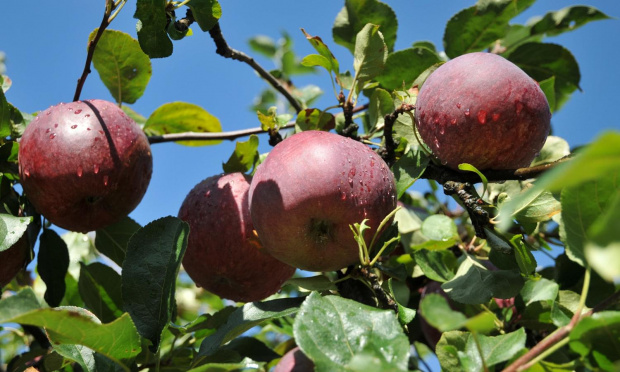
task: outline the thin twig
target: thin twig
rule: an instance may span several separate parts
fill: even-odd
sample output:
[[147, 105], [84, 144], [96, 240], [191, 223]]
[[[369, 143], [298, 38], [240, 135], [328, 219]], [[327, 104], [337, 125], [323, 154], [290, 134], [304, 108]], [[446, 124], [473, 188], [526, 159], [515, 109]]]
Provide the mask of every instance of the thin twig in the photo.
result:
[[228, 45], [222, 34], [219, 22], [209, 31], [209, 33], [216, 45], [216, 53], [226, 58], [229, 58], [243, 62], [249, 65], [262, 77], [266, 80], [279, 92], [287, 99], [296, 112], [299, 112], [303, 109], [300, 103], [294, 98], [289, 90], [284, 86], [275, 77], [256, 62], [253, 58], [242, 52], [231, 48]]
[[105, 30], [109, 25], [111, 21], [110, 16], [116, 7], [116, 5], [110, 0], [106, 0], [106, 7], [103, 18], [95, 36], [88, 44], [87, 56], [84, 68], [82, 74], [78, 80], [77, 83], [76, 89], [74, 94], [73, 101], [78, 101], [80, 97], [84, 84], [87, 78], [91, 71], [90, 67], [97, 43]]
[[[268, 132], [259, 127], [240, 130], [225, 132], [199, 133], [195, 132], [173, 133], [148, 137], [150, 144], [158, 143], [179, 141], [194, 140], [234, 140], [241, 137], [249, 136], [253, 134], [257, 134], [268, 133]], [[295, 127], [295, 122], [293, 121], [279, 127], [279, 129], [287, 129]], [[368, 108], [368, 104], [364, 104], [353, 109], [354, 112], [359, 112]]]

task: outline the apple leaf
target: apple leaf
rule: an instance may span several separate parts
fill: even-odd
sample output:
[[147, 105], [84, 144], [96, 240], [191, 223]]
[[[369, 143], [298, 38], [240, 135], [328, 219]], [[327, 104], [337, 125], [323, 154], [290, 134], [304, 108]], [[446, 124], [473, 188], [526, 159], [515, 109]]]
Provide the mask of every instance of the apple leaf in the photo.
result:
[[245, 358], [239, 362], [213, 363], [207, 363], [188, 370], [188, 372], [224, 372], [231, 371], [229, 372], [240, 371], [258, 371], [263, 370], [263, 363], [258, 363], [250, 358]]
[[120, 267], [122, 266], [126, 253], [129, 240], [133, 234], [141, 228], [141, 226], [129, 217], [125, 217], [118, 222], [97, 230], [95, 240], [95, 246], [98, 251], [106, 256], [116, 263]]
[[[194, 104], [183, 102], [173, 102], [164, 104], [158, 108], [150, 115], [145, 124], [143, 129], [147, 135], [161, 135], [171, 133], [182, 133], [186, 132], [207, 133], [221, 132], [222, 128], [219, 120], [201, 107]], [[221, 140], [191, 140], [187, 141], [177, 141], [177, 143], [188, 146], [192, 146], [213, 145], [221, 143]]]
[[16, 323], [44, 327], [50, 336], [54, 343], [84, 345], [118, 362], [134, 357], [141, 352], [140, 337], [130, 317], [126, 314], [113, 322], [106, 324], [101, 324], [98, 319], [81, 308], [71, 307], [42, 308], [31, 288], [27, 288], [14, 295], [0, 301], [0, 323]]
[[224, 344], [239, 336], [248, 330], [269, 320], [291, 315], [297, 312], [304, 298], [284, 298], [261, 302], [247, 303], [231, 312], [227, 313], [226, 321], [222, 321], [222, 325], [218, 327], [217, 331], [203, 340], [194, 362], [196, 364], [201, 362], [204, 358], [212, 355]]
[[296, 278], [292, 278], [286, 281], [284, 285], [290, 285], [302, 289], [309, 291], [318, 291], [333, 290], [337, 290], [336, 285], [328, 278], [324, 275], [316, 275], [318, 276]]
[[330, 113], [316, 109], [306, 109], [299, 112], [295, 122], [296, 131], [317, 130], [328, 130], [333, 129], [335, 125], [335, 121], [334, 116]]
[[449, 281], [455, 276], [455, 272], [457, 265], [456, 258], [452, 252], [448, 251], [433, 251], [425, 249], [421, 249], [414, 251], [413, 255], [416, 263], [420, 268], [426, 277], [432, 280], [443, 283]]
[[620, 171], [620, 132], [606, 132], [589, 145], [577, 151], [573, 159], [563, 163], [546, 172], [536, 181], [534, 186], [503, 204], [499, 213], [502, 217], [498, 226], [501, 230], [506, 230], [513, 220], [507, 216], [513, 216], [526, 207], [546, 190], [554, 192], [575, 186], [587, 181], [605, 177], [614, 172]]
[[585, 182], [578, 186], [565, 188], [562, 192], [561, 196], [563, 229], [561, 229], [560, 236], [566, 246], [566, 252], [571, 259], [585, 266], [586, 261], [584, 252], [586, 243], [590, 238], [588, 230], [598, 217], [605, 213], [613, 204], [614, 199], [620, 196], [620, 185], [617, 181], [620, 170], [618, 170], [600, 178], [599, 179]]
[[549, 105], [551, 113], [555, 112], [556, 106], [555, 80], [555, 75], [548, 78], [539, 82], [539, 85], [545, 96]]
[[477, 314], [468, 319], [463, 313], [453, 310], [449, 305], [448, 301], [441, 294], [432, 293], [425, 296], [420, 303], [420, 312], [429, 324], [441, 332], [445, 332], [459, 329], [465, 327], [471, 331], [484, 332], [489, 332], [495, 328], [496, 317], [491, 312], [485, 311]]
[[384, 123], [384, 116], [393, 112], [395, 107], [391, 94], [387, 91], [378, 87], [373, 92], [370, 98], [368, 113], [368, 132], [376, 127], [382, 127]]
[[529, 23], [531, 24], [530, 33], [533, 35], [538, 35], [555, 36], [565, 32], [572, 31], [592, 21], [609, 19], [611, 18], [594, 7], [577, 5], [566, 7], [557, 11], [548, 12], [545, 16]]
[[383, 310], [361, 304], [355, 301], [335, 296], [329, 296], [321, 297], [317, 292], [313, 292], [302, 305], [295, 319], [293, 328], [296, 341], [304, 353], [313, 360], [318, 370], [347, 370], [348, 366], [363, 355], [368, 353], [373, 356], [370, 360], [378, 362], [382, 370], [406, 370], [409, 353], [409, 343], [393, 311]]
[[131, 316], [140, 334], [152, 342], [150, 349], [155, 353], [158, 349], [162, 333], [172, 318], [175, 306], [175, 289], [176, 279], [187, 244], [189, 225], [176, 217], [164, 217], [150, 223], [136, 232], [129, 240], [126, 258], [123, 263], [122, 274], [122, 299], [126, 310]]
[[[0, 135], [4, 137], [10, 135], [11, 118], [12, 110], [10, 105], [6, 99], [3, 88], [0, 92]], [[0, 83], [4, 88], [4, 80], [5, 80], [4, 76], [0, 75]]]
[[217, 23], [220, 18], [222, 14], [221, 6], [217, 0], [191, 0], [187, 5], [192, 11], [193, 16], [195, 20], [198, 24], [202, 31], [206, 32], [210, 30]]
[[241, 172], [244, 173], [250, 170], [255, 165], [259, 157], [258, 148], [259, 140], [257, 135], [251, 135], [247, 141], [237, 141], [236, 143], [235, 150], [227, 162], [223, 164], [223, 169], [225, 173]]
[[46, 289], [44, 299], [50, 307], [58, 307], [64, 296], [66, 288], [65, 283], [65, 278], [69, 265], [69, 252], [66, 244], [55, 231], [48, 229], [44, 229], [39, 241], [39, 250], [37, 258], [37, 270], [41, 278], [46, 285]]
[[406, 191], [422, 174], [426, 168], [430, 160], [422, 151], [415, 151], [412, 149], [395, 162], [391, 168], [396, 181], [396, 185], [397, 197], [400, 198]]
[[[128, 34], [114, 30], [105, 30], [98, 41], [93, 57], [93, 65], [98, 72], [101, 79], [117, 102], [134, 103], [143, 95], [152, 74], [152, 69], [150, 60], [140, 47], [137, 41]], [[95, 29], [90, 35], [89, 40], [93, 39], [99, 29]]]
[[355, 50], [356, 37], [359, 31], [363, 29], [368, 23], [379, 25], [384, 36], [389, 52], [393, 51], [395, 42], [398, 25], [396, 14], [387, 4], [374, 0], [345, 0], [345, 5], [336, 17], [332, 30], [334, 41], [350, 50], [353, 54]]
[[3, 213], [0, 213], [0, 237], [2, 237], [2, 241], [0, 243], [0, 252], [4, 251], [12, 247], [23, 235], [32, 219], [32, 217], [18, 217]]
[[150, 58], [161, 58], [170, 56], [173, 51], [173, 44], [166, 32], [167, 17], [165, 8], [166, 6], [166, 0], [138, 0], [134, 17], [139, 20], [136, 26], [139, 44], [143, 52], [147, 54]]
[[504, 36], [510, 20], [522, 12], [533, 4], [536, 0], [499, 0], [495, 1], [480, 1], [474, 6], [464, 9], [452, 17], [448, 22], [446, 26], [443, 39], [445, 51], [449, 58], [454, 58], [460, 55], [482, 50], [486, 48], [492, 43]]
[[324, 68], [331, 74], [333, 72], [337, 77], [339, 74], [339, 64], [337, 60], [333, 55], [326, 44], [322, 40], [319, 36], [311, 36], [302, 28], [301, 30], [302, 32], [313, 47], [319, 54], [307, 56], [303, 59], [302, 63], [305, 66], [320, 66]]
[[437, 63], [441, 62], [440, 57], [432, 50], [425, 47], [414, 47], [395, 52], [389, 54], [385, 63], [385, 68], [381, 74], [376, 77], [376, 79], [384, 89], [389, 90], [406, 89], [410, 88], [413, 83], [419, 75], [427, 69]]
[[379, 26], [371, 24], [367, 24], [357, 35], [355, 44], [354, 61], [354, 67], [356, 74], [357, 81], [365, 81], [373, 78], [382, 72], [384, 68], [388, 53], [383, 36], [379, 30]]
[[452, 300], [466, 304], [480, 304], [485, 303], [493, 297], [503, 299], [511, 298], [517, 295], [523, 286], [524, 281], [519, 272], [515, 270], [504, 270], [490, 271], [480, 264], [469, 257], [461, 263], [454, 278], [447, 282], [443, 283], [441, 287], [449, 296]]
[[263, 55], [268, 58], [273, 58], [278, 50], [275, 42], [271, 37], [263, 35], [258, 35], [251, 38], [248, 42], [249, 45], [252, 50]]
[[531, 166], [534, 166], [555, 161], [560, 159], [570, 154], [570, 147], [567, 141], [560, 137], [556, 136], [548, 136], [545, 143], [538, 156], [532, 162]]
[[559, 286], [557, 283], [547, 279], [541, 278], [539, 279], [531, 279], [526, 281], [521, 290], [520, 294], [526, 306], [538, 301], [554, 301], [558, 296], [559, 290]]
[[594, 221], [590, 227], [588, 233], [590, 239], [585, 246], [585, 257], [594, 270], [603, 278], [609, 282], [613, 282], [620, 278], [620, 229], [616, 228], [620, 219], [620, 193], [616, 193], [614, 199], [610, 201], [605, 212]]
[[444, 215], [436, 214], [428, 217], [423, 221], [421, 229], [422, 234], [430, 240], [439, 241], [448, 241], [459, 236], [455, 222], [450, 218]]
[[579, 86], [581, 76], [579, 66], [574, 57], [568, 49], [556, 44], [534, 42], [530, 42], [521, 45], [509, 54], [507, 58], [519, 67], [535, 80], [540, 81], [555, 77], [554, 87], [555, 91], [555, 108], [556, 112], [563, 104], [567, 102], [571, 94], [577, 89], [581, 89]]
[[78, 285], [80, 295], [85, 304], [98, 318], [107, 323], [119, 317], [123, 314], [123, 306], [121, 290], [121, 277], [115, 270], [108, 266], [99, 262], [95, 262], [89, 265], [85, 265], [81, 262], [81, 267]]
[[618, 334], [620, 334], [620, 311], [603, 311], [594, 314], [590, 317], [585, 318], [580, 321], [571, 332], [569, 345], [572, 350], [580, 355], [584, 358], [586, 365], [595, 370], [599, 370], [611, 371], [616, 370], [620, 359], [620, 344], [618, 341]]

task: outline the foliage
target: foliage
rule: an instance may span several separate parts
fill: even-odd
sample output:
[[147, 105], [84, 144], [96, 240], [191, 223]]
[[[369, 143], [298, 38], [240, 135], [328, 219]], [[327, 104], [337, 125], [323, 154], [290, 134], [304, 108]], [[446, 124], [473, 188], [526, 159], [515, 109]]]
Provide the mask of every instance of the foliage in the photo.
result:
[[[610, 18], [591, 6], [569, 6], [520, 25], [510, 22], [536, 0], [481, 0], [447, 20], [442, 49], [426, 41], [412, 41], [410, 48], [395, 50], [398, 22], [410, 21], [379, 0], [346, 0], [333, 25], [333, 42], [301, 30], [316, 53], [300, 58], [294, 53], [290, 36], [285, 33], [279, 42], [260, 35], [249, 40], [251, 50], [273, 60], [278, 68], [267, 73], [288, 92], [286, 106], [275, 86], [260, 92], [253, 106], [260, 130], [243, 132], [222, 171], [251, 173], [265, 156], [258, 153], [259, 133], [268, 132], [271, 145], [287, 130], [332, 130], [364, 142], [382, 154], [392, 151], [396, 188], [402, 208], [395, 212], [395, 223], [369, 248], [361, 237], [366, 226], [362, 220], [352, 229], [365, 253], [361, 263], [337, 273], [301, 274], [287, 282], [280, 293], [258, 303], [232, 304], [195, 287], [180, 268], [190, 228], [176, 217], [164, 217], [142, 227], [129, 217], [88, 235], [69, 233], [59, 237], [20, 193], [16, 154], [21, 133], [33, 116], [19, 110], [7, 101], [11, 79], [0, 75], [0, 196], [4, 209], [0, 216], [0, 254], [25, 236], [38, 245], [36, 278], [33, 283], [24, 272], [3, 289], [0, 305], [0, 370], [24, 370], [28, 365], [40, 370], [129, 370], [203, 371], [270, 370], [284, 353], [298, 344], [320, 371], [399, 371], [424, 369], [425, 354], [434, 353], [445, 371], [476, 371], [515, 368], [531, 361], [531, 370], [597, 369], [611, 371], [620, 368], [620, 312], [617, 285], [620, 275], [620, 132], [602, 133], [594, 142], [571, 153], [565, 140], [551, 135], [532, 166], [553, 164], [544, 173], [523, 179], [509, 176], [500, 180], [491, 172], [484, 174], [466, 163], [460, 167], [484, 185], [474, 191], [493, 221], [480, 233], [471, 209], [457, 196], [448, 201], [440, 194], [442, 178], [429, 176], [429, 169], [442, 168], [419, 140], [410, 111], [401, 108], [415, 104], [418, 89], [430, 73], [447, 60], [472, 51], [490, 51], [509, 59], [540, 83], [553, 111], [561, 109], [580, 86], [581, 74], [577, 60], [564, 46], [545, 42], [546, 37], [572, 31], [590, 22]], [[230, 10], [216, 0], [169, 1], [137, 0], [137, 31], [104, 30], [96, 43], [97, 28], [89, 37], [95, 47], [91, 63], [118, 104], [138, 101], [150, 80], [152, 58], [174, 58], [173, 47], [192, 32], [208, 32], [214, 39], [221, 37], [218, 20]], [[226, 138], [219, 120], [202, 107], [184, 102], [164, 103], [146, 117], [124, 107], [151, 138], [193, 146], [216, 145]], [[298, 89], [290, 82], [300, 75], [319, 70], [328, 74], [336, 100], [331, 108], [312, 107], [321, 90], [313, 84]], [[539, 269], [532, 251], [545, 252], [562, 250], [553, 267]], [[351, 60], [338, 61], [329, 50], [337, 43], [351, 51]], [[421, 178], [429, 178], [429, 190], [424, 196], [410, 191], [410, 186]], [[520, 362], [536, 344], [545, 345], [546, 355]], [[107, 11], [120, 11], [127, 0], [107, 1]], [[433, 342], [425, 326], [439, 333]], [[175, 16], [181, 9], [189, 10], [185, 19]]]

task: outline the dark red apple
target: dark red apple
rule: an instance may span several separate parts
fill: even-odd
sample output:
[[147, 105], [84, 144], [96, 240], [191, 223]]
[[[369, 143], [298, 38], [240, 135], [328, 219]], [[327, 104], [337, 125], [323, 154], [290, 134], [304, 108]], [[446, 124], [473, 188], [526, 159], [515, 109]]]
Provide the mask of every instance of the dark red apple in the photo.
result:
[[441, 163], [456, 170], [460, 163], [469, 163], [481, 170], [490, 169], [511, 169], [529, 166], [544, 144], [549, 133], [551, 113], [545, 95], [535, 81], [513, 63], [495, 54], [478, 52], [460, 56], [444, 64], [431, 74], [422, 87], [417, 98], [415, 116], [421, 137]]
[[38, 211], [53, 223], [68, 230], [84, 232], [98, 229], [115, 222], [128, 214], [138, 205], [147, 189], [152, 174], [152, 158], [148, 139], [137, 124], [113, 103], [101, 100], [88, 100], [56, 105], [41, 112], [27, 127], [20, 141], [19, 156], [19, 172], [25, 194]]
[[8, 249], [0, 252], [0, 289], [9, 283], [26, 264], [31, 259], [31, 251], [26, 232], [24, 235], [12, 246]]
[[371, 149], [359, 142], [332, 133], [319, 131], [308, 131], [296, 134], [279, 143], [258, 167], [250, 188], [250, 208], [255, 227], [264, 246], [275, 258], [300, 269], [312, 271], [327, 271], [338, 270], [359, 261], [359, 249], [349, 225], [367, 220], [371, 229], [366, 232], [365, 239], [368, 244], [382, 220], [396, 207], [396, 200], [394, 178], [386, 163]]
[[237, 301], [247, 302], [261, 300], [277, 292], [285, 281], [293, 275], [295, 268], [278, 261], [266, 252], [254, 234], [254, 229], [250, 215], [248, 201], [248, 193], [251, 177], [239, 173], [209, 177], [195, 186], [186, 197], [179, 211], [179, 217], [190, 225], [187, 249], [183, 261], [184, 268], [196, 284], [221, 297]]
[[299, 347], [295, 347], [286, 353], [280, 360], [275, 367], [274, 372], [314, 372], [314, 363], [303, 353]]

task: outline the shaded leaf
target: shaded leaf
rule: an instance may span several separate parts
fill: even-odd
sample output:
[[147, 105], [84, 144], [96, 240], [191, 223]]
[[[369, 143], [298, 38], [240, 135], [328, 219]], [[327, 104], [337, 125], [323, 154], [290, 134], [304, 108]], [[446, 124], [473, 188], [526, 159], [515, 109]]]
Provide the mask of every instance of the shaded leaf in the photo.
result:
[[140, 334], [152, 342], [151, 351], [158, 351], [161, 334], [172, 318], [172, 314], [175, 309], [175, 289], [176, 279], [187, 244], [187, 239], [189, 227], [186, 223], [175, 217], [164, 217], [150, 223], [136, 232], [129, 241], [126, 258], [123, 263], [122, 278], [122, 297], [126, 311], [130, 314]]
[[620, 312], [616, 311], [602, 311], [581, 320], [570, 333], [570, 341], [569, 345], [572, 350], [582, 356], [591, 368], [609, 371], [615, 371], [620, 360], [620, 343], [618, 342], [620, 331]]
[[251, 135], [248, 140], [243, 142], [239, 141], [236, 142], [235, 150], [227, 162], [223, 164], [223, 169], [225, 173], [242, 172], [244, 173], [250, 170], [256, 163], [259, 157], [258, 148], [259, 140], [257, 135]]
[[391, 168], [396, 181], [396, 185], [397, 197], [400, 198], [406, 191], [422, 174], [426, 168], [430, 160], [422, 151], [418, 151], [410, 150], [397, 160]]
[[87, 307], [100, 319], [106, 323], [114, 320], [123, 314], [123, 306], [121, 290], [121, 277], [115, 270], [108, 266], [98, 262], [87, 265], [81, 263], [81, 267], [78, 285], [80, 295]]
[[377, 76], [376, 80], [380, 83], [382, 87], [388, 90], [393, 90], [405, 88], [406, 89], [410, 88], [414, 81], [427, 69], [437, 63], [441, 62], [441, 60], [434, 50], [424, 47], [414, 47], [388, 54], [383, 73]]
[[286, 281], [284, 285], [291, 285], [305, 290], [312, 291], [338, 290], [336, 286], [330, 279], [323, 275], [317, 275], [317, 276], [297, 278], [292, 278]]
[[379, 26], [371, 24], [367, 24], [357, 35], [355, 44], [354, 61], [354, 67], [356, 74], [357, 81], [363, 81], [371, 79], [382, 72], [384, 68], [388, 53], [383, 36], [379, 30]]
[[554, 36], [565, 32], [572, 31], [584, 25], [589, 22], [599, 20], [609, 19], [611, 18], [594, 7], [577, 5], [566, 7], [557, 11], [548, 12], [544, 17], [527, 23], [531, 26], [530, 33], [533, 35], [540, 34], [538, 35]]
[[[105, 30], [101, 36], [95, 50], [92, 61], [95, 68], [104, 84], [117, 102], [134, 103], [142, 96], [150, 79], [152, 72], [150, 59], [141, 49], [137, 41], [128, 34], [113, 30]], [[89, 40], [93, 39], [99, 29], [95, 29], [90, 35]]]
[[534, 302], [541, 301], [553, 301], [557, 298], [559, 291], [559, 286], [557, 283], [547, 279], [541, 278], [539, 279], [531, 279], [525, 282], [520, 292], [520, 294], [526, 306], [527, 306]]
[[549, 105], [551, 113], [555, 112], [556, 104], [555, 81], [555, 76], [546, 79], [539, 82], [539, 85], [545, 96]]
[[330, 113], [316, 109], [306, 109], [299, 112], [295, 122], [297, 131], [316, 130], [328, 130], [333, 129], [335, 125], [335, 121], [334, 116]]
[[393, 112], [395, 107], [393, 101], [391, 94], [387, 91], [380, 88], [376, 88], [373, 92], [370, 98], [368, 113], [369, 122], [368, 125], [368, 132], [376, 127], [381, 127], [384, 123], [384, 117], [389, 114]]
[[142, 50], [151, 58], [161, 58], [171, 56], [173, 49], [173, 45], [165, 30], [167, 22], [167, 18], [165, 8], [166, 4], [166, 0], [137, 0], [137, 6], [133, 17], [139, 19], [136, 26], [139, 44]]
[[539, 154], [533, 161], [531, 165], [534, 166], [546, 163], [555, 161], [566, 156], [570, 154], [570, 147], [566, 140], [556, 136], [548, 136], [544, 145]]
[[333, 38], [336, 43], [345, 47], [354, 53], [355, 49], [356, 37], [359, 31], [363, 29], [366, 24], [370, 23], [381, 26], [380, 30], [384, 36], [388, 51], [392, 51], [395, 43], [398, 24], [396, 14], [387, 4], [374, 0], [346, 0], [344, 6], [337, 16], [332, 29]]
[[69, 252], [66, 244], [55, 231], [48, 229], [44, 229], [39, 241], [40, 242], [37, 260], [37, 270], [41, 278], [46, 283], [46, 289], [44, 297], [49, 306], [54, 307], [59, 305], [65, 294], [66, 285], [65, 284], [65, 278], [69, 265]]
[[[143, 130], [149, 135], [161, 135], [171, 133], [182, 133], [186, 132], [207, 133], [221, 132], [222, 128], [219, 120], [201, 107], [194, 104], [183, 102], [173, 102], [164, 104], [158, 108], [150, 115], [145, 124]], [[221, 140], [190, 140], [188, 141], [176, 141], [180, 144], [190, 146], [212, 145], [221, 143]]]
[[221, 6], [217, 0], [192, 0], [186, 5], [191, 9], [194, 18], [198, 24], [202, 31], [206, 32], [210, 30], [218, 21], [222, 15], [222, 11]]
[[4, 251], [12, 247], [23, 235], [32, 219], [32, 217], [17, 217], [4, 213], [0, 213], [0, 236], [2, 240], [0, 242], [0, 252]]
[[589, 240], [585, 246], [585, 257], [590, 265], [593, 267], [600, 276], [609, 282], [613, 282], [620, 277], [620, 231], [617, 227], [620, 220], [620, 192], [616, 192], [614, 197], [608, 201], [608, 206], [605, 212], [594, 221], [591, 225], [588, 232]]
[[454, 276], [457, 265], [456, 258], [452, 252], [448, 251], [430, 251], [425, 249], [415, 250], [413, 254], [416, 263], [420, 268], [424, 274], [426, 276], [430, 279], [442, 283], [451, 280]]
[[262, 35], [258, 35], [251, 38], [248, 42], [252, 50], [265, 56], [269, 58], [273, 58], [277, 52], [277, 48], [274, 40], [268, 36]]
[[133, 234], [141, 228], [141, 226], [129, 217], [125, 217], [118, 222], [100, 229], [96, 231], [95, 244], [96, 249], [101, 253], [105, 255], [117, 264], [117, 265], [122, 266], [126, 253], [129, 240]]

